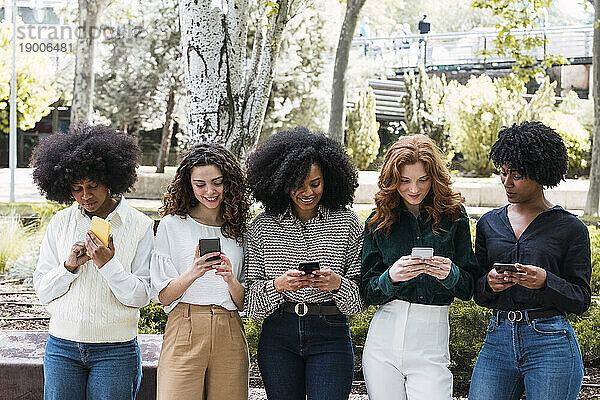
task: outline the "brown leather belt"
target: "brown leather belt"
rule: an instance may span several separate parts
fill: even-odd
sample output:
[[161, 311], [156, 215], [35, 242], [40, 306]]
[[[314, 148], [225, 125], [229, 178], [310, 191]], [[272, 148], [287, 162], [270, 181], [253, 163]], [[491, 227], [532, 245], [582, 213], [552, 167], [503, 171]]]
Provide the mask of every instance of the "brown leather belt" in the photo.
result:
[[333, 302], [329, 303], [301, 303], [285, 302], [282, 306], [283, 312], [293, 313], [299, 316], [312, 315], [335, 315], [342, 314], [341, 312]]

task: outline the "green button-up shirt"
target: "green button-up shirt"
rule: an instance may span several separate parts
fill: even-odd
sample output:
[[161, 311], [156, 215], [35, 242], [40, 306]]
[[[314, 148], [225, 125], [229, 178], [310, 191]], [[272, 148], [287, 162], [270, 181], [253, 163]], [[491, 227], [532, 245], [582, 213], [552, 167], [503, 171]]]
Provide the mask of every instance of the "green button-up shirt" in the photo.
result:
[[[364, 234], [361, 275], [361, 294], [368, 304], [378, 305], [397, 299], [415, 303], [434, 305], [449, 305], [455, 296], [466, 301], [472, 297], [474, 284], [473, 275], [479, 267], [472, 248], [468, 216], [463, 207], [463, 215], [456, 221], [452, 222], [449, 217], [443, 217], [436, 234], [432, 230], [432, 219], [428, 221], [428, 213], [424, 208], [418, 218], [408, 211], [403, 202], [396, 210], [397, 218], [388, 235], [382, 231], [374, 232], [367, 224], [374, 214], [370, 215], [366, 222]], [[389, 268], [402, 256], [410, 255], [413, 247], [433, 247], [435, 256], [443, 256], [452, 260], [451, 270], [447, 278], [442, 280], [423, 273], [408, 281], [393, 283], [389, 275]]]

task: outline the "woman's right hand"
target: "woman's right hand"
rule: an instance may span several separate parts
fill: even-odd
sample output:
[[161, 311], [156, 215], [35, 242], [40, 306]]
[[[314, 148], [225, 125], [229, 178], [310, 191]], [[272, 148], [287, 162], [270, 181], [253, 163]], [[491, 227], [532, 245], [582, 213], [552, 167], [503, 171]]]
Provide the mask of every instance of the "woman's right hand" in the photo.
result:
[[507, 289], [516, 284], [514, 282], [510, 281], [508, 276], [503, 273], [499, 273], [493, 268], [487, 273], [487, 281], [489, 285], [493, 292], [499, 292]]
[[310, 275], [311, 274], [307, 275], [303, 272], [298, 270], [293, 269], [287, 271], [282, 275], [275, 279], [274, 280], [274, 286], [276, 290], [280, 293], [285, 290], [290, 291], [295, 291], [310, 286]]
[[389, 270], [389, 275], [393, 283], [398, 282], [411, 280], [419, 275], [424, 272], [425, 268], [422, 259], [413, 259], [409, 256], [403, 256], [395, 262]]
[[78, 241], [73, 245], [70, 253], [67, 259], [64, 264], [66, 269], [73, 273], [77, 268], [85, 263], [91, 259], [89, 255], [87, 255], [86, 250], [86, 244], [82, 241]]
[[[196, 247], [195, 255], [193, 264], [189, 271], [193, 279], [197, 279], [201, 277], [208, 271], [215, 268], [221, 264], [220, 252], [213, 252], [200, 256], [199, 243]], [[212, 257], [218, 257], [218, 259], [213, 261], [207, 261], [207, 259]]]

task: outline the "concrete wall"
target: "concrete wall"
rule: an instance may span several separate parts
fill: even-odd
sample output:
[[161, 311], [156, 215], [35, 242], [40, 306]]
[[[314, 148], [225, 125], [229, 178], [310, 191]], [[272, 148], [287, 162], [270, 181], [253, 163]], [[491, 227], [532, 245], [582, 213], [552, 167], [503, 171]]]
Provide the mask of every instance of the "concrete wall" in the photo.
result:
[[[459, 192], [465, 197], [467, 206], [474, 207], [498, 207], [507, 203], [505, 192], [498, 176], [490, 178], [454, 178], [454, 189]], [[174, 168], [169, 169], [165, 174], [154, 174], [151, 167], [141, 167], [138, 173], [139, 177], [133, 192], [126, 196], [131, 198], [152, 199], [161, 199], [167, 186], [174, 176]], [[546, 195], [549, 201], [572, 210], [583, 210], [585, 203], [589, 182], [585, 180], [569, 180], [554, 188], [546, 190]], [[378, 172], [368, 171], [361, 171], [359, 175], [359, 185], [355, 197], [355, 203], [362, 204], [374, 204], [374, 196], [378, 189]]]

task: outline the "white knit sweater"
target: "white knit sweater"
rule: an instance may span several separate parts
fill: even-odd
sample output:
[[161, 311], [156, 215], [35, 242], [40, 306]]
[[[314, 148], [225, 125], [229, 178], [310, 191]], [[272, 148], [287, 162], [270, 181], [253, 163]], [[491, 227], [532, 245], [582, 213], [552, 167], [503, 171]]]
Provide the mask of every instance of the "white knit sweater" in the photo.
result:
[[[137, 307], [128, 306], [119, 301], [111, 289], [109, 279], [106, 274], [109, 269], [117, 269], [126, 279], [135, 280], [131, 284], [138, 287], [138, 291], [149, 291], [146, 283], [140, 283], [139, 278], [131, 274], [133, 261], [140, 242], [146, 235], [152, 223], [151, 219], [142, 213], [128, 206], [123, 198], [115, 211], [109, 217], [115, 248], [115, 256], [99, 270], [91, 260], [78, 268], [76, 272], [69, 277], [69, 271], [65, 273], [63, 263], [67, 259], [73, 244], [78, 241], [84, 241], [91, 222], [90, 218], [84, 214], [74, 205], [57, 213], [51, 220], [47, 234], [51, 234], [56, 244], [56, 259], [61, 261], [50, 274], [62, 274], [66, 275], [63, 279], [71, 279], [70, 285], [64, 294], [48, 301], [48, 310], [51, 315], [49, 333], [58, 337], [79, 342], [89, 342], [96, 343], [129, 341], [137, 335], [137, 323], [139, 312]], [[44, 291], [44, 277], [37, 272], [42, 269], [41, 258], [33, 280], [38, 292]]]

